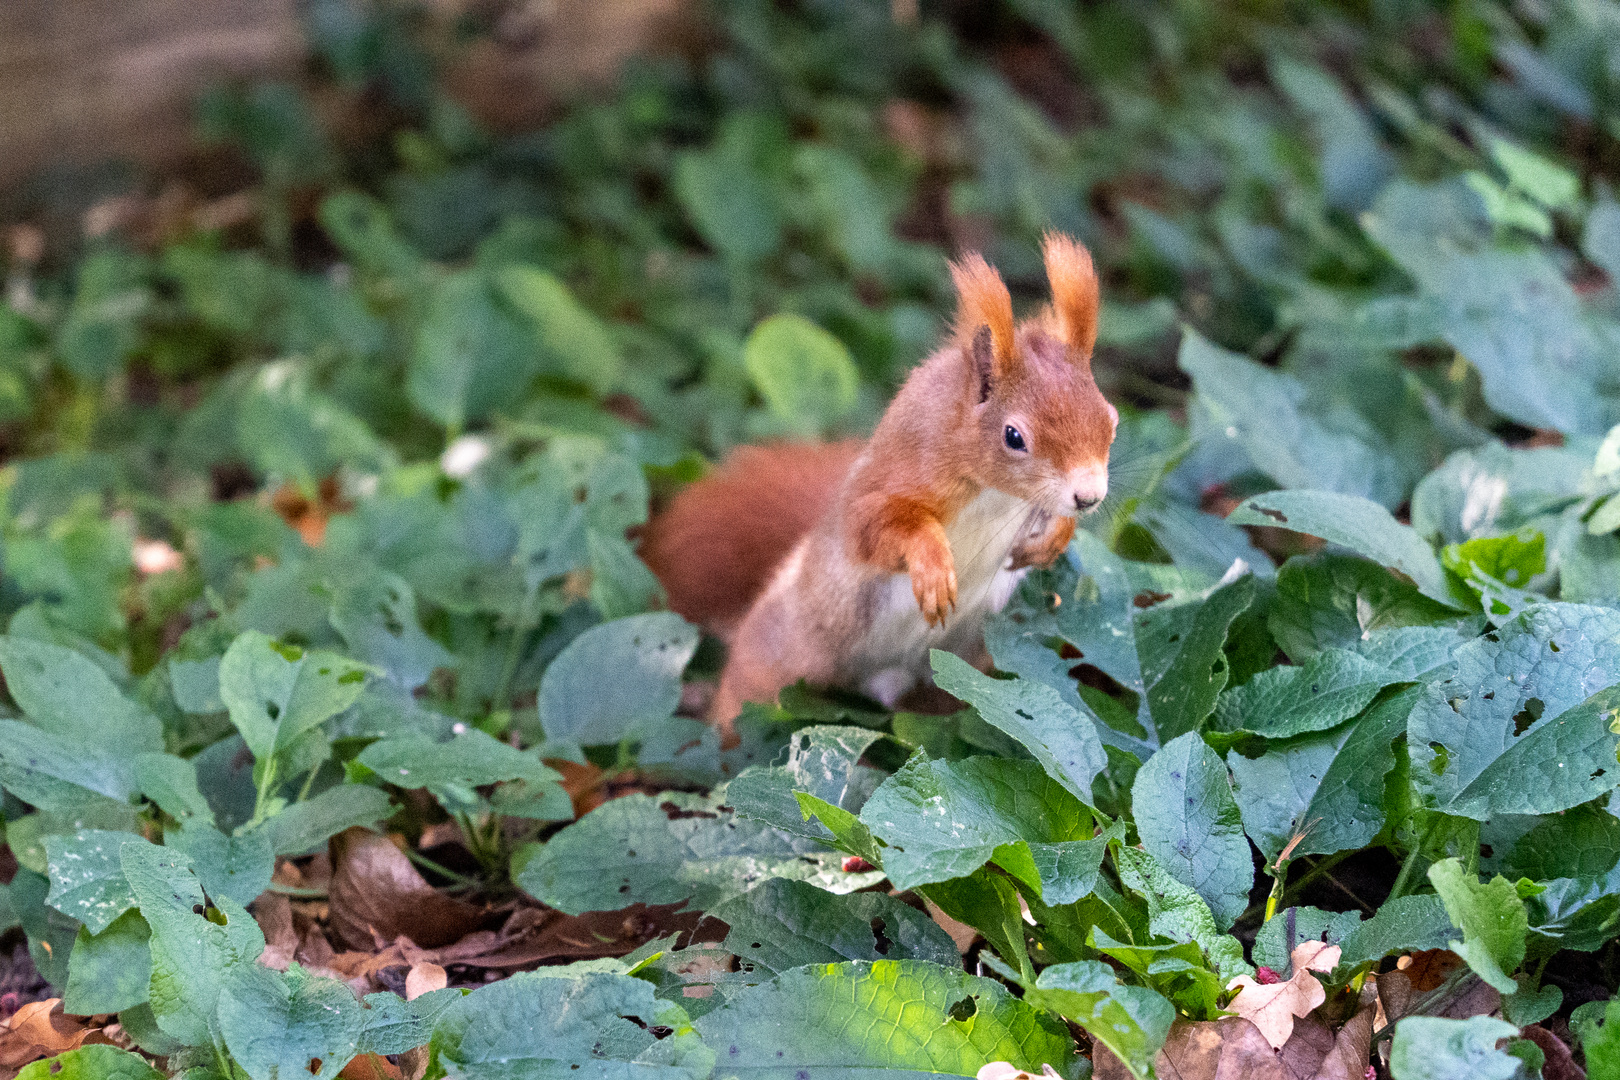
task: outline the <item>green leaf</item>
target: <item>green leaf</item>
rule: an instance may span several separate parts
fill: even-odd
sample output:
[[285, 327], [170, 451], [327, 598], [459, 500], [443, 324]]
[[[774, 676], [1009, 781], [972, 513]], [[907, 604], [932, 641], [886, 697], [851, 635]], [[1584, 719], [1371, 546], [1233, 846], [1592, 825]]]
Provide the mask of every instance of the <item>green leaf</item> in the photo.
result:
[[1579, 205], [1580, 181], [1578, 176], [1548, 159], [1502, 139], [1493, 137], [1489, 140], [1488, 148], [1492, 158], [1507, 177], [1511, 187], [1528, 195], [1541, 205], [1551, 210], [1569, 210]]
[[1205, 411], [1210, 439], [1229, 439], [1256, 468], [1285, 487], [1332, 492], [1392, 505], [1400, 501], [1404, 486], [1399, 467], [1375, 431], [1353, 409], [1337, 403], [1327, 408], [1310, 400], [1310, 389], [1295, 376], [1270, 368], [1216, 346], [1189, 328], [1184, 331], [1177, 363], [1193, 380], [1197, 404]]
[[1620, 818], [1594, 805], [1583, 805], [1558, 814], [1542, 817], [1515, 842], [1502, 861], [1504, 872], [1510, 877], [1525, 877], [1533, 881], [1549, 881], [1562, 878], [1599, 878], [1609, 873], [1620, 861]]
[[[517, 750], [476, 728], [470, 728], [442, 743], [420, 736], [380, 740], [366, 747], [355, 760], [386, 782], [407, 789], [425, 788], [446, 807], [464, 811], [482, 805], [476, 788], [503, 781], [522, 780], [534, 791], [550, 788], [560, 791], [560, 775], [541, 761], [536, 753]], [[563, 821], [573, 815], [565, 796], [557, 806]]]
[[95, 662], [74, 650], [46, 642], [8, 635], [0, 637], [0, 669], [4, 672], [7, 689], [30, 720], [54, 734], [83, 741], [116, 754], [131, 754], [164, 749], [161, 721], [148, 710], [127, 698]]
[[357, 784], [340, 784], [308, 800], [285, 807], [262, 823], [256, 831], [262, 834], [275, 855], [301, 855], [324, 843], [330, 837], [352, 826], [369, 826], [393, 814], [394, 809], [386, 792], [374, 787]]
[[1519, 1060], [1495, 1047], [1499, 1040], [1516, 1036], [1519, 1030], [1504, 1021], [1485, 1016], [1477, 1016], [1464, 1020], [1418, 1016], [1397, 1021], [1390, 1051], [1390, 1072], [1394, 1080], [1518, 1080], [1526, 1075]]
[[224, 897], [244, 906], [256, 899], [269, 885], [274, 869], [275, 855], [268, 837], [259, 829], [230, 837], [207, 824], [195, 823], [164, 836], [166, 846], [191, 856], [199, 880], [208, 896], [215, 900]]
[[259, 631], [249, 631], [239, 636], [225, 653], [220, 666], [220, 691], [234, 724], [258, 762], [265, 763], [290, 747], [301, 737], [354, 703], [364, 688], [367, 669], [336, 654], [281, 646]]
[[575, 638], [548, 667], [541, 681], [538, 706], [541, 722], [549, 738], [570, 740], [585, 745], [615, 743], [637, 730], [669, 718], [679, 704], [681, 676], [699, 641], [699, 631], [672, 612], [657, 612], [620, 619], [594, 627]]
[[1274, 860], [1295, 835], [1303, 831], [1305, 838], [1293, 849], [1293, 855], [1328, 854], [1359, 848], [1369, 843], [1382, 829], [1386, 815], [1383, 803], [1384, 779], [1396, 763], [1392, 743], [1406, 731], [1407, 719], [1422, 691], [1413, 685], [1378, 702], [1362, 717], [1338, 728], [1268, 745], [1264, 755], [1250, 759], [1234, 750], [1228, 753], [1227, 762], [1246, 831], [1268, 861]]
[[1251, 605], [1255, 589], [1252, 574], [1213, 589], [1203, 600], [1154, 604], [1136, 617], [1135, 636], [1146, 703], [1161, 743], [1200, 729], [1212, 712], [1228, 677], [1228, 665], [1223, 651], [1229, 626]]
[[[333, 979], [311, 977], [295, 964], [283, 975], [257, 964], [243, 964], [232, 969], [225, 977], [219, 991], [219, 1023], [221, 1034], [234, 1062], [253, 1080], [277, 1080], [281, 1077], [308, 1073], [318, 1080], [330, 1080], [356, 1056], [366, 1015], [349, 987]], [[318, 1059], [319, 1070], [309, 1068]]]
[[1273, 739], [1285, 739], [1302, 733], [1327, 731], [1359, 713], [1387, 686], [1400, 680], [1395, 673], [1348, 650], [1334, 649], [1319, 653], [1298, 666], [1279, 666], [1259, 673], [1242, 686], [1226, 691], [1218, 702], [1215, 717], [1216, 726], [1225, 732], [1244, 730]]
[[1459, 860], [1452, 858], [1439, 861], [1430, 867], [1428, 876], [1445, 906], [1449, 918], [1462, 932], [1463, 940], [1450, 942], [1450, 949], [1463, 958], [1480, 978], [1504, 994], [1512, 994], [1516, 988], [1512, 975], [1524, 958], [1528, 919], [1524, 904], [1513, 883], [1500, 876], [1485, 884], [1464, 870]]
[[1321, 491], [1278, 491], [1250, 497], [1226, 518], [1233, 524], [1280, 527], [1322, 538], [1408, 575], [1424, 595], [1445, 605], [1453, 602], [1441, 565], [1429, 545], [1409, 527], [1398, 523], [1383, 506], [1358, 496]]
[[948, 935], [924, 913], [880, 893], [833, 894], [803, 882], [777, 878], [723, 903], [707, 912], [730, 927], [723, 946], [740, 959], [745, 971], [760, 971], [760, 980], [806, 964], [828, 964], [848, 960], [924, 960], [943, 965], [959, 963], [959, 953]]
[[1483, 586], [1496, 581], [1520, 589], [1527, 587], [1531, 578], [1546, 571], [1547, 565], [1545, 537], [1538, 529], [1523, 529], [1520, 533], [1504, 536], [1473, 539], [1460, 544], [1448, 545], [1441, 553], [1443, 565], [1462, 579], [1476, 596], [1483, 596]]
[[190, 1046], [208, 1046], [219, 1037], [217, 1008], [222, 984], [231, 968], [253, 963], [264, 950], [264, 936], [250, 915], [227, 897], [217, 899], [218, 922], [206, 917], [204, 892], [188, 855], [133, 839], [122, 850], [122, 865], [142, 914], [151, 929], [151, 1007], [159, 1026], [166, 1034]]
[[1026, 983], [1034, 974], [1025, 941], [1027, 928], [1022, 916], [1027, 904], [1009, 876], [992, 870], [987, 865], [969, 875], [920, 887], [918, 891], [948, 916], [979, 931], [999, 956], [1014, 967], [1017, 977]]
[[305, 363], [286, 359], [259, 369], [237, 405], [236, 441], [254, 466], [271, 476], [290, 480], [306, 492], [313, 492], [320, 481], [344, 465], [373, 472], [382, 472], [395, 463], [394, 450], [374, 434], [362, 419], [315, 388]]
[[1147, 901], [1149, 912], [1149, 928], [1152, 933], [1174, 941], [1194, 943], [1200, 948], [1210, 969], [1221, 976], [1223, 983], [1241, 974], [1252, 974], [1252, 969], [1244, 959], [1242, 945], [1234, 938], [1221, 932], [1209, 907], [1198, 893], [1175, 878], [1148, 852], [1124, 846], [1115, 849], [1115, 864], [1123, 884]]
[[165, 753], [141, 753], [134, 758], [134, 773], [140, 792], [167, 814], [183, 825], [193, 822], [212, 825], [214, 821], [213, 811], [199, 789], [194, 761]]
[[482, 270], [470, 269], [446, 276], [429, 292], [409, 360], [406, 388], [413, 405], [446, 428], [457, 431], [495, 411], [518, 402], [538, 369], [539, 354], [531, 330], [496, 301], [493, 288]]
[[1402, 952], [1446, 948], [1457, 933], [1440, 898], [1435, 895], [1398, 897], [1383, 904], [1375, 914], [1346, 935], [1341, 942], [1341, 964], [1352, 967]]
[[98, 933], [92, 934], [88, 926], [81, 926], [68, 959], [68, 976], [63, 1005], [65, 1011], [77, 1015], [91, 1015], [116, 1012], [148, 1002], [152, 965], [149, 945], [150, 929], [138, 911], [129, 910]]
[[1562, 811], [1597, 797], [1620, 784], [1616, 758], [1620, 735], [1610, 729], [1616, 707], [1620, 707], [1620, 688], [1602, 689], [1614, 683], [1620, 668], [1620, 612], [1571, 604], [1544, 604], [1531, 609], [1455, 652], [1456, 675], [1426, 689], [1408, 721], [1413, 784], [1431, 807], [1448, 814], [1484, 821], [1497, 814], [1541, 814]]
[[1593, 263], [1603, 268], [1613, 282], [1620, 281], [1620, 205], [1611, 200], [1602, 200], [1595, 205], [1587, 219], [1582, 246], [1583, 251]]
[[508, 302], [532, 322], [542, 346], [552, 356], [555, 366], [568, 377], [583, 384], [599, 395], [611, 392], [619, 382], [622, 362], [610, 336], [600, 321], [577, 301], [564, 284], [551, 274], [531, 266], [514, 265], [501, 268], [496, 275], [497, 286]]
[[775, 196], [765, 180], [743, 156], [722, 148], [708, 152], [687, 151], [676, 158], [673, 175], [674, 192], [702, 238], [723, 254], [742, 264], [754, 263], [775, 252], [781, 243], [782, 223]]
[[957, 762], [932, 761], [919, 753], [872, 794], [861, 811], [861, 822], [884, 844], [883, 867], [895, 887], [902, 890], [967, 875], [990, 861], [1028, 885], [1049, 904], [1071, 903], [1090, 892], [1107, 841], [1094, 837], [1091, 812], [1035, 762], [976, 757]]
[[387, 571], [373, 570], [343, 583], [333, 590], [330, 620], [333, 628], [342, 636], [350, 654], [383, 670], [408, 690], [416, 690], [439, 668], [456, 664], [452, 654], [423, 631], [418, 620], [414, 590], [401, 576]]
[[140, 1055], [110, 1045], [93, 1044], [27, 1065], [17, 1074], [18, 1080], [163, 1080], [164, 1074], [155, 1069]]
[[1577, 1008], [1572, 1015], [1571, 1023], [1585, 1057], [1590, 1076], [1611, 1077], [1620, 1074], [1620, 997], [1606, 1003], [1599, 1001], [1590, 1002]]
[[952, 653], [933, 649], [931, 659], [937, 687], [973, 705], [984, 720], [1013, 738], [1031, 752], [1044, 769], [1082, 803], [1092, 805], [1092, 780], [1107, 764], [1106, 754], [1091, 719], [1072, 708], [1049, 686], [1027, 679], [1004, 680], [988, 677]]
[[[17, 920], [28, 937], [29, 955], [40, 974], [54, 987], [63, 987], [68, 983], [71, 952], [80, 924], [75, 920], [48, 907], [46, 901], [50, 884], [46, 876], [25, 866], [18, 869], [7, 889], [8, 900]], [[13, 829], [8, 827], [8, 840]]]
[[745, 342], [743, 361], [749, 376], [777, 419], [797, 435], [808, 436], [824, 433], [856, 405], [860, 376], [847, 349], [839, 339], [800, 315], [779, 314], [762, 321]]
[[795, 792], [808, 793], [823, 803], [852, 815], [858, 814], [873, 790], [887, 777], [882, 771], [861, 763], [862, 756], [884, 736], [880, 731], [848, 726], [818, 725], [800, 729], [789, 741], [786, 763], [779, 766], [755, 766], [745, 771], [727, 787], [727, 797], [737, 814], [796, 836], [831, 843], [834, 835], [822, 824], [805, 816]]
[[522, 869], [516, 883], [535, 898], [570, 915], [595, 910], [616, 910], [635, 903], [660, 904], [688, 901], [693, 909], [705, 910], [774, 876], [847, 883], [852, 889], [868, 883], [859, 876], [842, 873], [840, 857], [824, 853], [814, 841], [791, 837], [765, 826], [736, 818], [719, 793], [706, 797], [668, 791], [657, 797], [636, 794], [609, 801], [554, 836]]
[[125, 842], [138, 839], [133, 833], [88, 829], [68, 835], [47, 836], [45, 840], [51, 885], [47, 904], [86, 925], [91, 934], [99, 934], [137, 902], [122, 869], [121, 850]]
[[726, 1074], [761, 1080], [787, 1079], [806, 1069], [814, 1075], [871, 1074], [878, 1070], [972, 1076], [993, 1060], [1038, 1073], [1045, 1063], [1067, 1076], [1075, 1057], [1072, 1042], [1060, 1022], [1012, 996], [1001, 984], [921, 961], [886, 961], [805, 967], [789, 971], [768, 983], [742, 992], [725, 1005], [697, 1019], [694, 1024]]
[[139, 791], [131, 760], [105, 751], [93, 742], [48, 731], [16, 720], [0, 720], [0, 786], [39, 809], [68, 812], [81, 811], [99, 795], [112, 804], [127, 804]]
[[1292, 977], [1291, 954], [1299, 944], [1309, 941], [1323, 941], [1330, 945], [1338, 945], [1362, 925], [1359, 912], [1330, 912], [1311, 907], [1290, 907], [1278, 912], [1261, 926], [1256, 935], [1251, 956], [1256, 965], [1269, 967], [1284, 979]]
[[658, 598], [663, 596], [661, 585], [653, 573], [638, 557], [630, 545], [616, 535], [606, 534], [590, 527], [586, 531], [586, 543], [591, 574], [590, 600], [606, 619], [616, 619], [637, 614], [656, 604]]
[[1443, 464], [1420, 481], [1411, 499], [1411, 520], [1414, 530], [1425, 539], [1442, 543], [1457, 543], [1512, 531], [1575, 500], [1581, 493], [1581, 476], [1591, 457], [1563, 447], [1508, 448], [1494, 442], [1479, 447], [1454, 452]]
[[1226, 980], [1210, 969], [1204, 951], [1194, 942], [1129, 943], [1116, 940], [1100, 925], [1092, 925], [1087, 935], [1087, 942], [1099, 952], [1118, 961], [1189, 1017], [1211, 1019], [1220, 1015]]
[[362, 1002], [366, 1015], [359, 1048], [360, 1053], [396, 1054], [427, 1045], [431, 1039], [434, 1026], [439, 1016], [466, 995], [462, 988], [448, 988], [420, 995], [408, 1002], [392, 992], [380, 992], [366, 995]]
[[1051, 966], [1041, 972], [1034, 989], [1026, 992], [1025, 998], [1030, 1004], [1056, 1012], [1083, 1028], [1095, 1041], [1107, 1047], [1138, 1080], [1151, 1076], [1153, 1062], [1177, 1014], [1173, 1004], [1150, 989], [1121, 983], [1113, 969], [1098, 961], [1080, 961]]
[[1195, 732], [1173, 739], [1141, 767], [1132, 788], [1132, 806], [1142, 845], [1165, 871], [1196, 892], [1208, 904], [1218, 928], [1225, 929], [1245, 910], [1255, 874], [1243, 825], [1223, 761]]
[[[1377, 648], [1372, 639], [1401, 629], [1437, 627], [1428, 640], [1444, 641], [1436, 624], [1453, 623], [1459, 613], [1423, 595], [1413, 586], [1372, 560], [1326, 551], [1315, 555], [1291, 557], [1277, 575], [1277, 592], [1267, 619], [1268, 628], [1283, 651], [1297, 664], [1331, 648], [1353, 649], [1366, 655]], [[1423, 673], [1406, 668], [1407, 676]], [[1448, 650], [1437, 660], [1450, 659]]]
[[570, 977], [563, 968], [516, 974], [451, 1001], [435, 1022], [430, 1048], [429, 1072], [470, 1080], [531, 1077], [541, 1080], [560, 1080], [571, 1075], [590, 1076], [634, 1075], [652, 1080], [690, 1080], [684, 1069], [649, 1063], [635, 1064], [659, 1042], [649, 1029], [657, 1025], [685, 1027], [685, 1015], [678, 1005], [656, 1000], [652, 983], [620, 974], [593, 973]]

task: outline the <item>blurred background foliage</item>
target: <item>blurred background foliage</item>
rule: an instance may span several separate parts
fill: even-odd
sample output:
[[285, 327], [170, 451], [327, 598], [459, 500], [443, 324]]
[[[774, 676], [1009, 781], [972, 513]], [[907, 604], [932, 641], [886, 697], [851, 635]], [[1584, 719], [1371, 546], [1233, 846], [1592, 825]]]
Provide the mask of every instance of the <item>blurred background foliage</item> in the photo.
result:
[[[147, 672], [168, 649], [183, 660], [217, 656], [236, 630], [343, 646], [417, 689], [429, 680], [447, 710], [504, 724], [566, 641], [597, 621], [657, 606], [657, 585], [634, 556], [634, 530], [658, 498], [742, 441], [865, 432], [950, 316], [948, 256], [982, 249], [1028, 309], [1044, 295], [1037, 240], [1046, 228], [1075, 233], [1096, 252], [1106, 297], [1097, 378], [1127, 415], [1115, 453], [1113, 509], [1091, 523], [1123, 555], [1218, 574], [1236, 557], [1266, 561], [1220, 514], [1245, 494], [1281, 485], [1360, 493], [1397, 510], [1451, 451], [1503, 442], [1593, 451], [1620, 411], [1620, 207], [1620, 6], [1609, 0], [1283, 2], [703, 0], [663, 48], [632, 59], [612, 88], [578, 98], [526, 131], [481, 122], [440, 77], [449, 62], [495, 30], [497, 7], [445, 21], [394, 0], [313, 0], [304, 8], [313, 60], [298, 81], [218, 87], [197, 105], [198, 138], [219, 146], [244, 184], [176, 200], [152, 184], [64, 218], [78, 191], [40, 194], [12, 242], [0, 332], [0, 447], [6, 459], [0, 616]], [[1580, 526], [1547, 542], [1567, 599], [1620, 599], [1620, 551]], [[162, 668], [148, 696], [173, 699]]]

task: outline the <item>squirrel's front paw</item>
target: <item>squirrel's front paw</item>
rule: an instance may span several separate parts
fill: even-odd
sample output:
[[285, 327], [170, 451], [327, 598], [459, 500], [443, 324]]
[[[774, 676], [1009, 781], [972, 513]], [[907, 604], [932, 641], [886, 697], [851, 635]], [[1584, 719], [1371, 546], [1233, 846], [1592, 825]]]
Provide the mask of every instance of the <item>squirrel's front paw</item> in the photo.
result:
[[942, 626], [950, 613], [955, 609], [957, 598], [957, 583], [953, 561], [948, 546], [940, 544], [926, 546], [914, 552], [908, 560], [908, 568], [918, 606], [930, 626]]
[[1040, 534], [1019, 545], [1012, 554], [1011, 569], [1015, 570], [1030, 566], [1049, 567], [1064, 553], [1074, 536], [1076, 522], [1074, 518], [1058, 517]]

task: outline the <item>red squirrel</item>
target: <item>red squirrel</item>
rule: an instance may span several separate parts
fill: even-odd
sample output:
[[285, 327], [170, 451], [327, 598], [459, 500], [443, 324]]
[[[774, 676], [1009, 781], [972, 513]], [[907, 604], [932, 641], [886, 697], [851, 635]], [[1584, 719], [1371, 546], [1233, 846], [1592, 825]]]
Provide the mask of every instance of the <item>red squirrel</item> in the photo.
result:
[[940, 647], [982, 664], [984, 620], [1005, 605], [1028, 566], [1054, 563], [1073, 537], [1077, 517], [1103, 501], [1118, 412], [1100, 393], [1090, 369], [1099, 307], [1098, 282], [1088, 250], [1067, 236], [1052, 234], [1042, 244], [1053, 304], [1028, 320], [1016, 324], [1006, 284], [978, 253], [970, 253], [951, 265], [960, 307], [952, 336], [910, 374], [867, 442], [741, 448], [716, 472], [683, 490], [649, 525], [641, 554], [665, 586], [672, 609], [723, 637], [730, 652], [709, 714], [726, 728], [745, 702], [773, 702], [781, 689], [802, 680], [860, 690], [891, 707], [903, 693], [930, 680], [929, 650]]

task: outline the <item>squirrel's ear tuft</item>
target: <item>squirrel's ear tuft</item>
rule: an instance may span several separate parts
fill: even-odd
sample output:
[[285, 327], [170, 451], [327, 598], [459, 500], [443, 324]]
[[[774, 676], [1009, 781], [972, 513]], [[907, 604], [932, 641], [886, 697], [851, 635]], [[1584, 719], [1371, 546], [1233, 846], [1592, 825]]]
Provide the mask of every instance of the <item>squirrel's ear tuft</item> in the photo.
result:
[[1099, 305], [1099, 286], [1091, 255], [1081, 243], [1063, 234], [1049, 233], [1043, 239], [1043, 257], [1052, 293], [1053, 307], [1059, 336], [1088, 363], [1096, 343]]
[[995, 378], [1005, 375], [1014, 363], [1014, 323], [1010, 294], [998, 273], [977, 253], [969, 253], [951, 265], [951, 272], [959, 297], [957, 334], [964, 347], [976, 355], [974, 343], [982, 328], [988, 328], [990, 372]]

